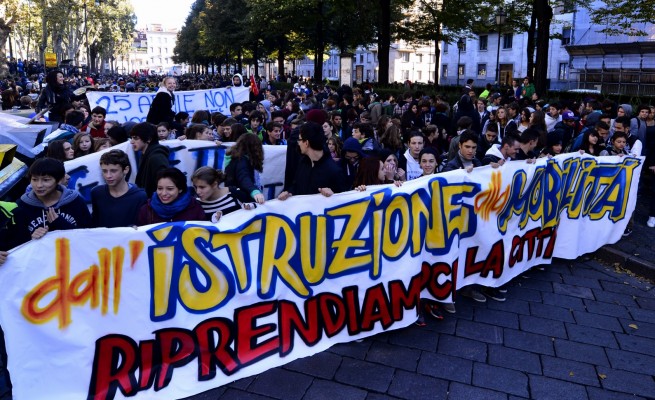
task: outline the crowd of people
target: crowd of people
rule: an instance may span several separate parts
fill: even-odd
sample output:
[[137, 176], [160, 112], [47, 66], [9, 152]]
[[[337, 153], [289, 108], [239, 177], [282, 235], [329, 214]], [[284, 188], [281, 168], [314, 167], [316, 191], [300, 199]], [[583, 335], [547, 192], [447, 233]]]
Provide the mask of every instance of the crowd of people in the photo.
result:
[[[491, 85], [478, 89], [470, 79], [455, 104], [450, 104], [443, 97], [408, 91], [399, 97], [376, 94], [371, 86], [361, 87], [298, 84], [286, 92], [263, 84], [260, 93], [249, 101], [230, 105], [230, 116], [201, 110], [194, 113], [174, 112], [174, 91], [230, 85], [244, 86], [243, 76], [236, 74], [227, 82], [224, 77], [163, 78], [144, 123], [105, 121], [106, 111], [101, 107], [90, 108], [83, 95], [76, 95], [60, 71], [51, 71], [46, 77], [47, 86], [41, 91], [35, 112], [48, 109], [50, 121], [61, 121], [61, 127], [47, 138], [45, 157], [37, 159], [29, 169], [30, 188], [11, 209], [12, 216], [0, 232], [1, 251], [42, 236], [52, 229], [135, 226], [167, 221], [206, 220], [216, 222], [225, 214], [265, 204], [260, 175], [265, 167], [263, 146], [287, 145], [284, 188], [277, 198], [283, 201], [294, 195], [319, 194], [326, 196], [349, 190], [366, 190], [367, 185], [394, 184], [458, 169], [471, 170], [488, 164], [496, 168], [519, 159], [531, 162], [541, 157], [553, 157], [570, 151], [596, 155], [646, 155], [646, 168], [655, 173], [655, 106], [619, 104], [607, 99], [587, 98], [579, 102], [541, 100], [529, 79], [516, 80], [507, 92], [496, 92]], [[77, 191], [69, 190], [63, 162], [128, 141], [141, 155], [134, 185], [126, 180], [131, 168], [126, 154], [120, 150], [105, 151], [99, 160], [105, 184], [93, 188], [91, 212], [84, 206]], [[182, 140], [202, 140], [234, 143], [227, 152], [224, 172], [205, 166], [192, 173], [190, 188], [185, 175], [169, 164], [169, 150], [158, 142], [175, 138]], [[504, 289], [464, 287], [459, 294], [480, 301], [505, 301]], [[425, 302], [417, 322], [421, 326], [426, 313], [442, 319], [441, 311], [455, 312], [454, 304], [437, 305]], [[133, 77], [117, 81], [118, 90], [150, 90], [150, 80]], [[647, 225], [655, 228], [655, 203], [651, 193], [651, 207]], [[623, 235], [631, 234], [631, 221]], [[8, 255], [0, 251], [0, 264]]]

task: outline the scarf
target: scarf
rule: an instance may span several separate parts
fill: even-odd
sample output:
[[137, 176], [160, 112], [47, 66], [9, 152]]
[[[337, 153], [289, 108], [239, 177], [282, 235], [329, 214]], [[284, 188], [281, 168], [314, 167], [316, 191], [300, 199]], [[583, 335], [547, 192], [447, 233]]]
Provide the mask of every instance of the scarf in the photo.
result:
[[162, 203], [155, 191], [152, 196], [151, 200], [150, 205], [156, 214], [160, 216], [162, 219], [169, 220], [174, 216], [179, 213], [186, 209], [189, 205], [192, 199], [190, 194], [188, 190], [187, 190], [171, 203], [167, 204]]

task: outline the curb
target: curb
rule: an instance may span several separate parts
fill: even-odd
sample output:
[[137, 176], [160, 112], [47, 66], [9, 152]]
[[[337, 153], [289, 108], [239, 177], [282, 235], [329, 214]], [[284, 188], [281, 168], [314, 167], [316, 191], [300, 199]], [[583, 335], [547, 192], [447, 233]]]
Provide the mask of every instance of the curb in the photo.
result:
[[618, 263], [623, 267], [631, 271], [636, 274], [651, 280], [655, 280], [655, 263], [650, 262], [609, 246], [604, 246], [597, 250], [593, 255], [599, 258], [610, 263]]

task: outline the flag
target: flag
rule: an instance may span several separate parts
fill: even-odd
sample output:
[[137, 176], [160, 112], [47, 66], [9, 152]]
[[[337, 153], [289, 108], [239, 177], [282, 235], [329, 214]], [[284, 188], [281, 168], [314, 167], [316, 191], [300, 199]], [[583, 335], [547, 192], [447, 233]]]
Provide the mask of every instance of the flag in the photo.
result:
[[258, 96], [259, 92], [259, 89], [256, 83], [254, 75], [251, 75], [250, 78], [250, 84], [251, 90], [255, 96]]

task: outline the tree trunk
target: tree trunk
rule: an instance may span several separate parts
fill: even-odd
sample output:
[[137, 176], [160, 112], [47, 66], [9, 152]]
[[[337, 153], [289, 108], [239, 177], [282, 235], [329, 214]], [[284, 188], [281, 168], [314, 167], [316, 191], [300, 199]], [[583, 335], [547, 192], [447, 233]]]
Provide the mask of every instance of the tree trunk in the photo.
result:
[[278, 39], [278, 54], [277, 58], [278, 70], [278, 75], [283, 76], [285, 71], [284, 68], [284, 61], [286, 53], [286, 44], [287, 46], [286, 38], [282, 34]]
[[533, 79], [534, 75], [534, 70], [535, 66], [534, 62], [535, 40], [534, 41], [535, 35], [537, 14], [537, 2], [540, 0], [534, 0], [530, 23], [527, 33], [526, 58], [527, 56], [527, 76]]
[[538, 95], [543, 96], [546, 92], [548, 88], [547, 80], [548, 68], [549, 30], [553, 15], [553, 11], [547, 0], [536, 0], [539, 5], [537, 12], [537, 21], [538, 25], [537, 29], [536, 63], [535, 74], [534, 78], [535, 90]]
[[[10, 27], [11, 22], [6, 24], [4, 19], [0, 19], [0, 45], [3, 49], [11, 31], [11, 25]], [[0, 78], [4, 78], [8, 75], [9, 71], [7, 63], [6, 57], [2, 57], [0, 60]]]
[[379, 84], [384, 85], [389, 84], [389, 52], [391, 41], [391, 0], [379, 0], [380, 12], [380, 29], [377, 42], [378, 48], [378, 55], [379, 75], [378, 80]]
[[322, 81], [322, 75], [323, 55], [325, 47], [324, 31], [323, 24], [323, 0], [317, 2], [317, 11], [318, 15], [317, 30], [316, 43], [314, 65], [314, 80], [318, 82]]

